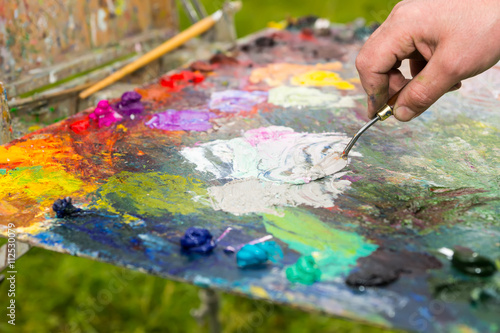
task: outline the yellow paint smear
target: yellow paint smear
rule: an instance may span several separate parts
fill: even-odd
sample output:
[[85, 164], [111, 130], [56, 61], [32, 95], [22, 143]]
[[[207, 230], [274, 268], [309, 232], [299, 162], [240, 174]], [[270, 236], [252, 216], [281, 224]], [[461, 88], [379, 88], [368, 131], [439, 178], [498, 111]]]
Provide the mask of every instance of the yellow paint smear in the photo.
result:
[[280, 22], [270, 21], [272, 22], [268, 22], [267, 27], [270, 28], [281, 30], [286, 29], [286, 28], [288, 25], [287, 21], [278, 21]]
[[262, 298], [269, 299], [269, 295], [265, 289], [259, 286], [250, 285], [250, 291], [252, 295]]
[[351, 83], [342, 79], [339, 74], [333, 72], [321, 70], [315, 70], [300, 74], [292, 77], [291, 82], [293, 85], [304, 86], [322, 87], [323, 86], [333, 86], [338, 89], [345, 90], [352, 90], [356, 87]]
[[[87, 185], [72, 175], [61, 169], [51, 168], [45, 168], [39, 166], [35, 167], [24, 167], [18, 168], [8, 171], [6, 175], [0, 176], [0, 200], [7, 200], [15, 194], [18, 197], [35, 200], [43, 206], [50, 205], [58, 198], [65, 197], [75, 193], [83, 194], [88, 193], [96, 189], [96, 187], [91, 185]], [[8, 209], [9, 205], [4, 203], [2, 208], [8, 208], [4, 210], [13, 212], [13, 209]]]
[[294, 75], [306, 73], [312, 71], [328, 70], [335, 71], [342, 69], [342, 64], [339, 62], [331, 62], [333, 63], [328, 63], [312, 65], [295, 64], [287, 63], [277, 63], [271, 64], [265, 67], [254, 69], [251, 74], [249, 80], [251, 83], [256, 84], [263, 82], [272, 87], [279, 86], [285, 83]]
[[14, 223], [17, 227], [29, 228], [30, 231], [40, 230], [41, 222], [45, 214], [50, 212], [53, 202], [58, 199], [68, 196], [76, 197], [80, 197], [95, 190], [96, 186], [87, 184], [67, 172], [61, 168], [53, 167], [31, 166], [29, 167], [20, 167], [7, 171], [5, 175], [0, 175], [0, 224], [6, 225], [10, 222]]

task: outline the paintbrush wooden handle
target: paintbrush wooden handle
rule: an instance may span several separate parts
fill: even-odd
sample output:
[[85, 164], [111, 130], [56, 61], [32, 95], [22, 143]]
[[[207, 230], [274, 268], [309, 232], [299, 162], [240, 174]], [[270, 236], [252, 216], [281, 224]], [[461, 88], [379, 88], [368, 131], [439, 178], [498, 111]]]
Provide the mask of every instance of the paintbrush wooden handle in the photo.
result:
[[386, 104], [392, 108], [394, 107], [398, 97], [400, 94], [400, 92], [404, 89], [404, 85], [403, 88], [402, 88], [398, 91], [388, 100]]
[[80, 93], [79, 96], [82, 99], [86, 98], [98, 91], [112, 84], [133, 72], [157, 59], [187, 42], [189, 40], [209, 30], [222, 16], [222, 11], [219, 10], [213, 14], [201, 20], [193, 25], [139, 58], [131, 63], [124, 67]]

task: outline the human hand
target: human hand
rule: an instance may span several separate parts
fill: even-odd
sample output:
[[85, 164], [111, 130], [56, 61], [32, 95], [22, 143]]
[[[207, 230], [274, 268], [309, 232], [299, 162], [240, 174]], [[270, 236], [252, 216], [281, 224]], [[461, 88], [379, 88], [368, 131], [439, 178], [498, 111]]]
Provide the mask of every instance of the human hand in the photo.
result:
[[[361, 50], [356, 60], [356, 64], [362, 84], [368, 96], [368, 112], [371, 119], [377, 110], [385, 104], [389, 97], [406, 85], [396, 101], [394, 115], [399, 121], [409, 121], [422, 113], [448, 91], [459, 89], [462, 80], [476, 75], [495, 65], [500, 59], [500, 0], [405, 0], [396, 5], [387, 19], [370, 37]], [[409, 83], [398, 69], [403, 59], [410, 59], [410, 67], [413, 78]]]

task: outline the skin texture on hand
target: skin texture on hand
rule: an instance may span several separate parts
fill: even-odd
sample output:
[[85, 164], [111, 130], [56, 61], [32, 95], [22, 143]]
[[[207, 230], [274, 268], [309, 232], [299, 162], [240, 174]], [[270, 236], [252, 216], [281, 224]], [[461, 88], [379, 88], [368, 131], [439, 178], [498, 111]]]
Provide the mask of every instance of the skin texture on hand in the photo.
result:
[[[495, 65], [500, 59], [500, 0], [404, 0], [396, 5], [387, 19], [370, 37], [361, 50], [356, 60], [356, 64], [363, 87], [368, 95], [368, 111], [370, 118], [374, 117], [377, 109], [384, 105], [391, 96], [407, 83], [398, 98], [395, 107], [395, 117], [401, 121], [409, 121], [422, 113], [447, 92], [459, 88], [462, 80], [476, 75]], [[410, 67], [413, 78], [409, 83], [398, 69], [403, 59], [410, 59]]]

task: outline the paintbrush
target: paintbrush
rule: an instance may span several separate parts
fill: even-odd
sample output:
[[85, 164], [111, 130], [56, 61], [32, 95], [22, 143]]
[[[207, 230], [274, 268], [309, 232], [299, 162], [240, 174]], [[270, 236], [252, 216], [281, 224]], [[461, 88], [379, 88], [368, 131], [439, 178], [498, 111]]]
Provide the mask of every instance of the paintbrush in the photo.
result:
[[[82, 99], [86, 98], [98, 91], [116, 82], [126, 76], [132, 73], [164, 55], [165, 54], [177, 48], [185, 43], [189, 40], [207, 31], [213, 26], [222, 18], [224, 14], [223, 10], [219, 10], [207, 17], [206, 17], [147, 53], [131, 63], [124, 67], [80, 93], [79, 97]], [[238, 11], [241, 7], [241, 2], [231, 2], [227, 9], [229, 11]]]
[[378, 110], [375, 117], [363, 126], [354, 136], [347, 145], [342, 154], [334, 153], [327, 156], [311, 168], [308, 175], [311, 180], [317, 180], [336, 173], [340, 171], [348, 165], [348, 154], [361, 135], [369, 128], [378, 121], [383, 121], [393, 115], [393, 109], [396, 101], [400, 93], [404, 87], [403, 87], [390, 98], [385, 105]]

